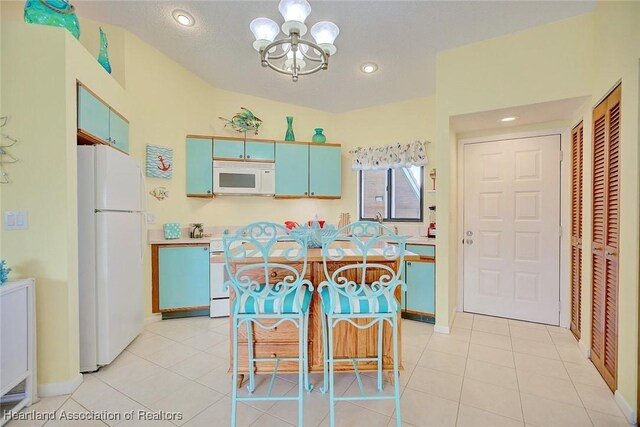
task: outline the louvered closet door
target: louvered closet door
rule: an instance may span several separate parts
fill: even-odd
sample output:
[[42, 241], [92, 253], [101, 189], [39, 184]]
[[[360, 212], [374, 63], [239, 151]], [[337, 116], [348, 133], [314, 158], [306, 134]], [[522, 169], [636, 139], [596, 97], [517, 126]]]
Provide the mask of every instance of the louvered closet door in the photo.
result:
[[581, 323], [581, 299], [582, 251], [582, 207], [583, 185], [583, 124], [582, 122], [572, 130], [572, 172], [571, 181], [572, 185], [571, 202], [571, 318], [570, 329], [579, 340], [581, 333], [580, 327]]
[[594, 161], [593, 170], [593, 194], [592, 289], [592, 332], [591, 359], [611, 389], [615, 391], [617, 383], [618, 272], [619, 226], [619, 158], [620, 136], [620, 110], [621, 88], [619, 85], [603, 102], [594, 109], [593, 120]]

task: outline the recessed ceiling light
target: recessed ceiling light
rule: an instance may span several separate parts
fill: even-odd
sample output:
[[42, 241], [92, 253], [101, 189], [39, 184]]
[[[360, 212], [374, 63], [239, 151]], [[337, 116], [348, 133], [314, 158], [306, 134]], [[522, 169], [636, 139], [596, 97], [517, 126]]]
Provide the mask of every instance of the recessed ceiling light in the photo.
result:
[[515, 120], [519, 118], [519, 116], [508, 116], [510, 117], [505, 117], [500, 119], [500, 122], [510, 122]]
[[192, 15], [187, 12], [186, 11], [177, 9], [173, 11], [172, 15], [173, 17], [180, 25], [185, 26], [193, 26], [195, 22], [195, 20]]
[[365, 63], [361, 65], [361, 68], [362, 72], [369, 74], [373, 73], [378, 70], [378, 68], [377, 64], [373, 63]]

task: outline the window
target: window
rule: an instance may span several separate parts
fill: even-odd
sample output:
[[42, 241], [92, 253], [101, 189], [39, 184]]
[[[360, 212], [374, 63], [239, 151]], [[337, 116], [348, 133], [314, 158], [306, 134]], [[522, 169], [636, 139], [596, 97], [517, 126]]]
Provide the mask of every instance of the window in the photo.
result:
[[412, 221], [421, 222], [423, 218], [423, 186], [424, 168], [420, 166], [411, 166], [411, 167], [392, 169], [363, 171], [359, 171], [360, 193], [360, 211], [359, 215], [361, 220], [375, 220], [378, 214], [386, 221]]

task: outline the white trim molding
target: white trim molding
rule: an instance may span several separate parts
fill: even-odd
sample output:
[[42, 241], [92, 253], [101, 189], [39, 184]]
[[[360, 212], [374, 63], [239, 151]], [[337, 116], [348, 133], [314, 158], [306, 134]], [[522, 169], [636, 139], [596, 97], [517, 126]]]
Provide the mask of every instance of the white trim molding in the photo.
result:
[[83, 380], [83, 376], [80, 372], [76, 377], [68, 381], [55, 383], [43, 384], [38, 384], [38, 397], [49, 397], [62, 395], [71, 394], [82, 384]]
[[157, 322], [162, 320], [162, 316], [161, 313], [156, 313], [144, 318], [144, 325], [146, 325]]
[[632, 408], [623, 396], [619, 390], [616, 390], [614, 394], [614, 398], [618, 406], [621, 410], [629, 423], [635, 425], [637, 421], [637, 414]]
[[588, 344], [586, 343], [585, 343], [582, 339], [578, 341], [578, 345], [580, 350], [585, 357], [585, 358], [589, 359], [590, 357], [590, 348]]

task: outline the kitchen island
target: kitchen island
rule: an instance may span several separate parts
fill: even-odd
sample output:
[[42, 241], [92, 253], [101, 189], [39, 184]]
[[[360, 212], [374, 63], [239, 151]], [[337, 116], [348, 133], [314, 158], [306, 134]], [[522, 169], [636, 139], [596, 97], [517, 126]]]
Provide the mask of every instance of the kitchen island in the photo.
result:
[[[309, 372], [323, 372], [322, 306], [320, 296], [316, 291], [319, 284], [326, 280], [320, 249], [308, 249], [307, 266], [304, 277], [313, 283], [314, 289], [310, 307], [308, 343], [309, 365]], [[254, 357], [298, 357], [298, 332], [291, 322], [285, 322], [269, 331], [258, 327], [253, 328]], [[334, 328], [334, 356], [342, 358], [365, 357], [375, 357], [377, 353], [377, 328], [359, 329], [347, 322], [341, 322]], [[238, 331], [238, 360], [240, 373], [248, 373], [248, 348], [246, 327], [241, 327]], [[383, 371], [392, 371], [393, 365], [391, 334], [391, 328], [385, 321], [383, 335]], [[339, 261], [329, 263], [328, 269], [330, 273], [347, 264], [352, 264], [362, 260], [362, 256], [354, 253], [346, 256]], [[397, 261], [388, 261], [381, 255], [368, 254], [367, 261], [388, 265], [394, 269], [399, 267]], [[278, 369], [278, 373], [298, 373], [297, 362], [281, 362]], [[256, 362], [256, 373], [272, 373], [274, 362]], [[358, 363], [358, 371], [377, 371], [377, 362], [366, 361]], [[287, 270], [274, 268], [269, 271], [272, 282], [285, 277]], [[369, 284], [383, 273], [382, 269], [368, 268], [366, 273]], [[336, 362], [335, 371], [353, 372], [353, 365], [349, 362]], [[400, 311], [398, 314], [399, 342], [398, 344], [399, 364], [402, 370], [402, 356]], [[292, 263], [283, 258], [275, 257], [272, 262], [287, 263], [302, 272], [303, 263]], [[415, 261], [419, 259], [418, 255], [408, 252], [404, 255], [406, 261]], [[359, 324], [365, 325], [370, 319], [354, 319]], [[232, 307], [235, 297], [234, 292], [230, 289], [230, 303]], [[264, 319], [260, 321], [268, 326], [276, 321]], [[401, 302], [401, 290], [398, 286], [395, 295]], [[233, 364], [233, 347], [231, 343], [230, 348], [230, 363]], [[234, 273], [238, 264], [232, 264], [231, 269]], [[230, 316], [230, 330], [233, 323]], [[238, 386], [243, 381], [240, 376]], [[354, 281], [360, 279], [353, 276]]]

